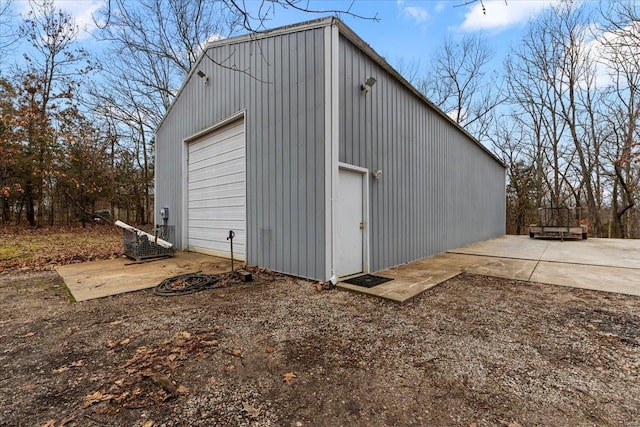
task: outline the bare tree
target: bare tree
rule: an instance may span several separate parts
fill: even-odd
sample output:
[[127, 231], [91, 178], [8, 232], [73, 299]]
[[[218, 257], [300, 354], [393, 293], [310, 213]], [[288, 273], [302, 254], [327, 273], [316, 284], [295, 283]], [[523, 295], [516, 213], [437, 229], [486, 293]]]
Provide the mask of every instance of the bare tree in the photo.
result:
[[111, 0], [99, 19], [104, 23], [97, 36], [99, 40], [108, 41], [111, 46], [101, 70], [103, 78], [101, 84], [91, 90], [93, 108], [116, 130], [110, 134], [124, 136], [120, 142], [121, 148], [133, 154], [125, 157], [135, 160], [142, 179], [137, 180], [142, 198], [138, 208], [137, 222], [146, 223], [151, 219], [151, 192], [153, 184], [153, 134], [161, 119], [170, 106], [182, 82], [203, 51], [208, 40], [230, 36], [238, 27], [238, 16], [229, 13], [224, 3], [201, 0], [141, 0], [134, 4], [123, 0]]
[[545, 33], [549, 35], [551, 41], [561, 48], [561, 54], [554, 59], [555, 75], [552, 87], [559, 101], [559, 113], [567, 128], [567, 136], [575, 149], [581, 179], [580, 192], [576, 192], [576, 204], [581, 205], [581, 193], [583, 193], [588, 210], [593, 232], [597, 237], [601, 231], [601, 198], [597, 190], [598, 184], [596, 176], [600, 167], [599, 143], [595, 130], [594, 98], [595, 80], [595, 63], [585, 46], [588, 38], [587, 25], [589, 21], [581, 8], [567, 3], [553, 9], [542, 21]]
[[138, 90], [139, 95], [155, 105], [161, 113], [168, 109], [178, 88], [202, 52], [209, 38], [226, 38], [238, 28], [238, 18], [228, 12], [223, 3], [203, 0], [140, 0], [134, 5], [124, 0], [112, 0], [101, 16], [105, 24], [97, 36], [98, 40], [110, 42], [112, 47], [108, 56], [113, 67], [106, 71], [116, 74], [118, 70], [129, 83], [129, 86]]
[[637, 206], [640, 195], [640, 51], [640, 12], [636, 2], [614, 2], [603, 14], [606, 24], [605, 35], [598, 39], [602, 50], [602, 65], [608, 69], [612, 84], [608, 86], [602, 103], [604, 110], [602, 117], [606, 130], [603, 138], [613, 187], [611, 191], [611, 218], [608, 232], [610, 237], [633, 237], [632, 228], [638, 228], [638, 218], [636, 212], [635, 225], [632, 220], [632, 209]]
[[397, 72], [405, 78], [409, 82], [413, 85], [417, 87], [421, 84], [423, 71], [421, 71], [420, 62], [414, 59], [412, 61], [402, 57], [398, 57], [393, 62], [393, 66]]
[[513, 51], [507, 64], [508, 80], [511, 102], [515, 107], [514, 120], [523, 120], [530, 130], [531, 143], [537, 153], [537, 173], [547, 181], [548, 197], [539, 201], [548, 203], [552, 206], [570, 205], [572, 199], [576, 206], [586, 205], [593, 232], [597, 235], [601, 232], [602, 181], [600, 120], [598, 107], [602, 97], [596, 86], [595, 62], [587, 48], [589, 20], [582, 6], [568, 3], [551, 8], [531, 23], [519, 47]]
[[432, 66], [426, 78], [418, 83], [418, 88], [430, 99], [454, 120], [465, 128], [473, 135], [480, 139], [484, 139], [487, 134], [490, 113], [503, 101], [500, 84], [496, 84], [496, 79], [486, 80], [486, 68], [494, 56], [494, 52], [479, 35], [465, 35], [460, 39], [451, 37], [445, 38], [443, 44], [434, 53], [432, 60]]
[[18, 41], [19, 37], [18, 33], [13, 30], [10, 21], [16, 17], [13, 11], [13, 6], [14, 0], [0, 0], [0, 56], [6, 55], [8, 50]]
[[539, 204], [544, 184], [537, 168], [538, 152], [533, 149], [526, 136], [529, 131], [524, 121], [517, 121], [502, 117], [494, 123], [496, 124], [491, 134], [491, 141], [497, 154], [507, 166], [506, 211], [506, 229], [509, 234], [525, 234], [528, 230], [527, 225], [535, 222], [536, 208]]
[[221, 0], [222, 4], [226, 5], [229, 11], [240, 17], [241, 24], [248, 32], [257, 32], [267, 30], [270, 17], [277, 13], [278, 9], [288, 9], [314, 15], [333, 15], [337, 16], [346, 15], [362, 19], [378, 20], [377, 14], [372, 15], [359, 13], [355, 10], [356, 2], [352, 1], [348, 7], [344, 8], [318, 8], [312, 7], [312, 2], [308, 0], [261, 0], [253, 2], [247, 2], [243, 0]]

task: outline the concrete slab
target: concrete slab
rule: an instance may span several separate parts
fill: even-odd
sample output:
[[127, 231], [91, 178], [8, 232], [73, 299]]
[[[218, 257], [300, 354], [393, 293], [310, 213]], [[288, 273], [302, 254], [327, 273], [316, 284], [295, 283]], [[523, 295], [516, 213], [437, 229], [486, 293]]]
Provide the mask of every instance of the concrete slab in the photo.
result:
[[504, 258], [531, 259], [539, 260], [543, 255], [551, 241], [549, 240], [531, 239], [527, 236], [503, 236], [475, 243], [448, 251], [450, 253], [454, 253], [476, 255], [498, 257]]
[[[640, 296], [640, 240], [598, 239], [563, 241], [530, 239], [526, 236], [504, 236], [456, 249], [449, 252], [374, 273], [395, 280], [372, 288], [365, 288], [340, 282], [337, 287], [401, 302], [405, 302], [428, 289], [463, 272], [519, 280], [621, 293]], [[154, 287], [164, 279], [183, 273], [200, 271], [212, 274], [222, 273], [231, 270], [229, 260], [188, 252], [179, 252], [175, 257], [138, 264], [126, 259], [99, 261], [63, 266], [56, 269], [77, 301], [81, 301]]]
[[428, 258], [374, 273], [395, 280], [372, 288], [364, 288], [340, 282], [337, 287], [401, 302], [406, 301], [426, 290], [462, 272], [519, 280], [635, 295], [640, 296], [640, 240], [605, 239], [571, 240], [566, 241], [531, 239], [527, 236], [503, 236], [476, 243]]
[[203, 273], [214, 274], [230, 271], [230, 260], [189, 252], [178, 252], [175, 257], [139, 263], [123, 258], [111, 260], [87, 262], [56, 267], [56, 270], [63, 280], [76, 301], [82, 301], [154, 287], [167, 278], [186, 273], [199, 271]]
[[[475, 262], [465, 267], [463, 271], [474, 274], [526, 281], [529, 281], [539, 261], [511, 258], [504, 258], [480, 256], [475, 256]], [[449, 254], [453, 256], [458, 254]]]
[[596, 238], [583, 241], [568, 241], [562, 242], [554, 241], [550, 241], [544, 253], [540, 259], [544, 261], [602, 266], [628, 268], [640, 269], [640, 240], [620, 239], [597, 239]]
[[366, 288], [342, 282], [337, 283], [338, 288], [380, 297], [398, 302], [405, 302], [428, 289], [453, 277], [465, 271], [476, 274], [518, 279], [519, 280], [528, 280], [534, 270], [537, 261], [501, 258], [488, 258], [484, 256], [444, 253], [438, 255], [377, 272], [374, 275], [391, 278], [395, 280], [370, 288]]
[[616, 267], [640, 269], [640, 240], [622, 239], [611, 239], [593, 238], [586, 240], [552, 240], [532, 239], [527, 236], [513, 236], [507, 235], [447, 251], [450, 253], [469, 254], [485, 256], [534, 260], [539, 260], [555, 262]]
[[530, 280], [532, 282], [542, 283], [608, 292], [640, 296], [640, 271], [635, 269], [614, 267], [606, 267], [594, 265], [587, 265], [540, 261]]

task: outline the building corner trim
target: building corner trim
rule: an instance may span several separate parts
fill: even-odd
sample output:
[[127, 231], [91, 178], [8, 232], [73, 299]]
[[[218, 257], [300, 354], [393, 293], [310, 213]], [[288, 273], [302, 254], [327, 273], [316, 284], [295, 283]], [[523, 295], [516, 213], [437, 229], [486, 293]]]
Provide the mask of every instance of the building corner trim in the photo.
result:
[[325, 27], [325, 153], [325, 274], [325, 279], [336, 283], [338, 275], [336, 268], [337, 263], [335, 215], [338, 179], [339, 141], [339, 73], [338, 63], [339, 59], [339, 30], [336, 20], [329, 26]]

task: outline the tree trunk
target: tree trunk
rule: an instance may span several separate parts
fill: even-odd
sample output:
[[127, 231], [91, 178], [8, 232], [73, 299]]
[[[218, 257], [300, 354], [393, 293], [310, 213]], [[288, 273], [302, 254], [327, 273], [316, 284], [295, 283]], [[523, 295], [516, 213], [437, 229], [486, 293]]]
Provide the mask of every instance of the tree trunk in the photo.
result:
[[2, 218], [3, 222], [9, 222], [10, 220], [10, 206], [9, 201], [7, 197], [2, 197]]
[[33, 188], [32, 184], [28, 183], [25, 187], [25, 195], [27, 204], [26, 209], [26, 218], [29, 225], [33, 227], [36, 226], [35, 209], [34, 205]]

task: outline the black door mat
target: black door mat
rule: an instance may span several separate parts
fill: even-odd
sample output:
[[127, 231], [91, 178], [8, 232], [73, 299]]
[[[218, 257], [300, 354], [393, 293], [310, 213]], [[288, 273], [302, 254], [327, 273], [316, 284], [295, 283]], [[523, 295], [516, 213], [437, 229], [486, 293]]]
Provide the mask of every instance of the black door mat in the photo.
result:
[[343, 280], [343, 282], [358, 286], [367, 288], [371, 288], [376, 286], [388, 282], [394, 279], [383, 277], [367, 274], [361, 276], [355, 277], [347, 280]]

